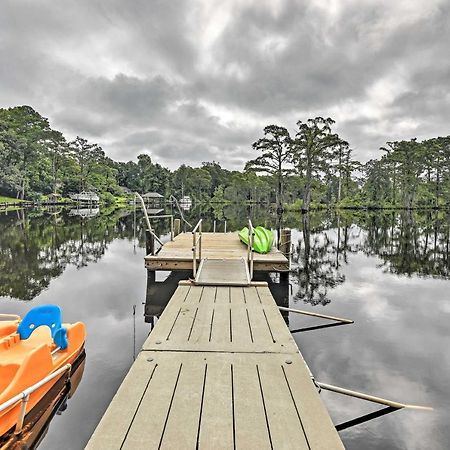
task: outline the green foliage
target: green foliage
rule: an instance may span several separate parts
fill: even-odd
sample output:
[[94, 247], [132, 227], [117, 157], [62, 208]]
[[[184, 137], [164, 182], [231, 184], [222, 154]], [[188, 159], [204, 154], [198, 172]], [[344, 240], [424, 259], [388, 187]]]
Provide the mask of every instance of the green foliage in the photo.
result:
[[22, 200], [10, 197], [0, 195], [0, 203], [14, 203], [21, 202]]
[[153, 161], [149, 154], [139, 154], [137, 161], [117, 162], [108, 157], [100, 146], [79, 136], [71, 142], [67, 141], [61, 132], [52, 129], [47, 119], [27, 105], [0, 110], [0, 192], [8, 197], [41, 201], [50, 193], [58, 193], [65, 197], [72, 193], [84, 190], [97, 191], [105, 204], [125, 204], [126, 201], [115, 201], [127, 191], [144, 193], [156, 192], [168, 198], [171, 194], [177, 197], [190, 196], [194, 203], [235, 203], [242, 204], [265, 203], [305, 211], [332, 206], [343, 208], [450, 208], [450, 136], [433, 138], [420, 142], [415, 139], [391, 142], [387, 142], [380, 159], [372, 159], [363, 165], [354, 160], [349, 144], [332, 131], [333, 119], [320, 117], [298, 122], [295, 136], [291, 137], [287, 128], [270, 124], [263, 129], [263, 137], [253, 143], [253, 147], [260, 155], [246, 163], [244, 172], [225, 170], [216, 162], [203, 162], [201, 167], [191, 167], [183, 164], [173, 172]]
[[345, 144], [338, 135], [331, 132], [331, 127], [335, 122], [330, 118], [316, 117], [305, 122], [297, 121], [298, 131], [293, 142], [294, 160], [297, 170], [304, 178], [305, 182], [303, 192], [303, 203], [302, 210], [308, 211], [312, 198], [311, 196], [313, 179], [322, 177], [329, 178], [330, 172], [330, 161], [334, 158], [333, 150], [338, 146]]
[[387, 153], [379, 160], [370, 160], [363, 168], [365, 177], [362, 189], [368, 204], [376, 205], [380, 207], [392, 207], [409, 209], [416, 208], [437, 208], [450, 206], [450, 136], [444, 138], [440, 137], [419, 142], [415, 139], [404, 141], [388, 142], [386, 146], [380, 149]]
[[254, 149], [262, 152], [262, 155], [253, 160], [247, 162], [245, 166], [245, 171], [252, 171], [256, 173], [263, 173], [272, 176], [276, 179], [276, 202], [280, 207], [283, 200], [284, 179], [293, 172], [292, 165], [293, 159], [292, 140], [287, 129], [276, 125], [269, 125], [264, 128], [264, 137], [260, 139], [253, 144]]
[[107, 192], [102, 192], [100, 195], [100, 201], [106, 205], [110, 205], [115, 204], [116, 200], [116, 197], [112, 194], [111, 193], [106, 191]]

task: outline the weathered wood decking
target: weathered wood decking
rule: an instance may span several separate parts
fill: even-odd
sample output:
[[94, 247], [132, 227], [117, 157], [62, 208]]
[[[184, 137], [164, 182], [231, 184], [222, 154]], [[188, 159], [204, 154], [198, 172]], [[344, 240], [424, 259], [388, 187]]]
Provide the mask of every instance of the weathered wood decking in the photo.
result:
[[[145, 265], [148, 270], [187, 270], [192, 269], [192, 261], [193, 257], [192, 250], [192, 233], [181, 233], [172, 241], [166, 242], [156, 256], [149, 255], [145, 257]], [[247, 258], [247, 248], [239, 239], [237, 232], [227, 233], [208, 233], [204, 232], [202, 235], [202, 258], [217, 259], [236, 259]], [[254, 253], [254, 271], [284, 271], [289, 269], [289, 260], [278, 250], [274, 247], [271, 252], [266, 254]]]
[[342, 449], [343, 445], [311, 379], [309, 372], [267, 286], [225, 287], [181, 285], [177, 289], [117, 393], [87, 446], [88, 449], [259, 449]]

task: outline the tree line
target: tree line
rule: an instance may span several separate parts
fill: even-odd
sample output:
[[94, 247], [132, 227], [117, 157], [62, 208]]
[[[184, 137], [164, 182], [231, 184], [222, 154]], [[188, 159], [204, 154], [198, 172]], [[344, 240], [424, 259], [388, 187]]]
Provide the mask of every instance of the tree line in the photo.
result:
[[350, 144], [333, 131], [334, 121], [330, 118], [317, 117], [306, 121], [298, 121], [295, 134], [291, 134], [286, 128], [278, 125], [269, 125], [264, 128], [262, 137], [252, 144], [259, 156], [245, 164], [244, 172], [223, 169], [218, 162], [203, 162], [200, 168], [182, 165], [174, 172], [154, 162], [148, 154], [140, 154], [136, 161], [120, 162], [109, 158], [100, 146], [81, 137], [68, 141], [61, 132], [51, 128], [48, 120], [28, 105], [0, 110], [0, 194], [26, 199], [35, 199], [54, 192], [67, 197], [70, 193], [93, 189], [107, 202], [129, 190], [141, 192], [157, 192], [167, 197], [172, 194], [178, 197], [189, 195], [194, 201], [275, 203], [279, 209], [286, 205], [306, 211], [311, 208], [328, 206], [385, 208], [450, 207], [450, 136], [433, 138], [420, 142], [416, 140], [389, 142], [381, 150], [381, 157], [362, 164], [354, 159]]

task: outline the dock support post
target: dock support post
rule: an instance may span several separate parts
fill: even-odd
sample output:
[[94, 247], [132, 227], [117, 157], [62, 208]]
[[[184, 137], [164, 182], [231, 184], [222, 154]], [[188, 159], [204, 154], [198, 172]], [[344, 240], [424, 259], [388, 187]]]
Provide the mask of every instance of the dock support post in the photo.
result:
[[281, 230], [280, 243], [280, 251], [289, 259], [290, 259], [291, 247], [291, 230], [286, 228]]
[[[280, 233], [280, 247], [279, 249], [284, 256], [288, 259], [289, 267], [290, 267], [291, 244], [291, 229], [283, 228]], [[280, 281], [289, 281], [289, 271], [285, 271], [280, 273]]]
[[149, 255], [154, 255], [155, 253], [155, 240], [151, 232], [147, 229], [145, 233], [146, 235], [146, 253]]
[[174, 236], [178, 236], [176, 235], [180, 234], [181, 224], [181, 219], [177, 219], [179, 218], [175, 219], [174, 220]]

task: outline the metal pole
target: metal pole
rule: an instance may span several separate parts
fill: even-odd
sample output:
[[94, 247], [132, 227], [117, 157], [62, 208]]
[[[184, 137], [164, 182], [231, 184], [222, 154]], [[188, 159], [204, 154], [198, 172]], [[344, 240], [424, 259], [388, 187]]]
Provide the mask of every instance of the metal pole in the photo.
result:
[[196, 234], [197, 233], [193, 232], [193, 245], [192, 249], [193, 253], [193, 275], [195, 279], [196, 273]]
[[407, 408], [409, 409], [426, 410], [430, 411], [434, 409], [432, 407], [416, 405], [405, 404], [378, 397], [347, 389], [315, 381], [316, 385], [323, 389], [349, 396], [377, 403], [392, 407], [398, 409]]
[[228, 232], [227, 231], [227, 222], [225, 219], [224, 224], [224, 233]]
[[157, 237], [152, 228], [151, 225], [147, 211], [144, 200], [143, 199], [138, 193], [135, 193], [135, 199], [136, 197], [140, 199], [144, 214], [147, 224], [148, 228], [151, 233], [161, 246], [163, 246], [163, 244], [161, 240]]
[[213, 231], [215, 234], [216, 230], [216, 220], [214, 220], [213, 225]]
[[250, 277], [252, 280], [253, 276], [253, 255], [254, 257], [253, 248], [254, 237], [253, 226], [252, 228], [252, 232], [250, 236]]
[[19, 320], [22, 318], [18, 315], [14, 314], [0, 314], [0, 320]]
[[18, 420], [16, 426], [15, 430], [15, 434], [19, 434], [21, 432], [26, 412], [26, 408], [29, 400], [30, 394], [27, 394], [22, 400], [21, 407]]
[[291, 308], [279, 306], [278, 308], [283, 311], [286, 311], [305, 315], [327, 319], [350, 324], [355, 322], [352, 320], [337, 317], [315, 313], [301, 310]]
[[201, 221], [199, 228], [199, 258], [201, 261], [202, 255], [202, 223]]
[[174, 219], [172, 214], [170, 217], [171, 235], [171, 241], [175, 240], [174, 239]]

